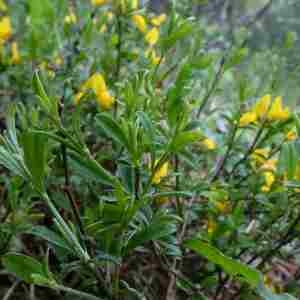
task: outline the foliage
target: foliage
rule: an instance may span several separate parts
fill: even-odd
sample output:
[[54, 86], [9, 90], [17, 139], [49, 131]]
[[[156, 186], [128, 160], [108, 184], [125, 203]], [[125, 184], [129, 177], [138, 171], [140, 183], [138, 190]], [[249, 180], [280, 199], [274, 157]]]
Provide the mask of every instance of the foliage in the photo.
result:
[[[300, 122], [295, 100], [295, 70], [290, 68], [289, 51], [295, 51], [295, 35], [290, 33], [275, 48], [263, 49], [253, 43], [253, 28], [229, 28], [229, 35], [200, 15], [187, 16], [191, 3], [171, 1], [167, 14], [158, 14], [134, 0], [102, 0], [80, 1], [54, 0], [0, 1], [0, 67], [2, 101], [1, 110], [6, 120], [1, 123], [0, 163], [1, 167], [0, 242], [1, 267], [8, 279], [17, 278], [8, 293], [20, 290], [34, 298], [32, 286], [47, 299], [51, 295], [50, 290], [82, 299], [268, 299], [296, 299], [299, 295], [299, 250]], [[284, 281], [274, 279], [273, 272], [277, 264], [286, 269]], [[192, 5], [202, 9], [212, 4], [196, 0]], [[220, 40], [223, 47], [214, 46]]]

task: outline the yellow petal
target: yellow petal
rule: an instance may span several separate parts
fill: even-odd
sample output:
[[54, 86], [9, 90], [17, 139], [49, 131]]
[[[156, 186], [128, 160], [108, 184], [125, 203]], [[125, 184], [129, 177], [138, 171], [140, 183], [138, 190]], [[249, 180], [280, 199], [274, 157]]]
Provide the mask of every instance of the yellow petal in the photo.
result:
[[272, 172], [264, 172], [265, 184], [267, 187], [271, 187], [275, 180], [275, 177]]
[[202, 141], [202, 145], [208, 150], [214, 150], [216, 148], [216, 144], [212, 139], [208, 138], [207, 138]]
[[2, 43], [8, 40], [12, 35], [12, 29], [11, 22], [9, 17], [3, 17], [0, 21], [0, 42]]
[[286, 135], [285, 137], [287, 141], [293, 141], [297, 138], [297, 134], [294, 130], [290, 130]]
[[138, 28], [140, 32], [145, 33], [147, 30], [147, 25], [146, 21], [144, 17], [140, 15], [136, 15], [132, 16], [132, 21], [137, 28]]
[[[157, 184], [159, 184], [163, 178], [167, 176], [168, 174], [169, 163], [167, 162], [166, 162], [157, 170], [156, 171], [152, 179], [152, 183]], [[156, 166], [158, 162], [156, 159], [154, 167], [155, 166]]]
[[240, 119], [239, 124], [240, 127], [243, 127], [255, 122], [256, 122], [257, 118], [256, 113], [252, 112], [247, 112], [243, 114]]
[[78, 92], [75, 96], [75, 101], [74, 101], [77, 106], [80, 102], [80, 101], [84, 95], [84, 93], [82, 92]]
[[160, 33], [159, 34], [159, 30], [157, 28], [153, 28], [149, 31], [148, 32], [145, 37], [146, 42], [151, 46], [153, 46], [158, 42]]
[[271, 121], [283, 121], [289, 118], [290, 113], [288, 108], [284, 108], [283, 110], [282, 102], [282, 98], [279, 96], [280, 97], [276, 97], [276, 98], [274, 101], [268, 114], [268, 119]]
[[166, 14], [162, 14], [158, 16], [152, 18], [151, 21], [152, 25], [159, 27], [162, 24], [166, 21], [167, 17], [167, 15]]
[[103, 110], [108, 110], [112, 108], [115, 101], [114, 97], [110, 95], [108, 91], [104, 90], [106, 91], [98, 91], [96, 95], [97, 95], [97, 100], [100, 106]]
[[253, 111], [259, 119], [264, 119], [269, 109], [269, 107], [271, 103], [271, 96], [272, 95], [268, 94], [259, 99], [259, 100], [255, 105], [253, 109]]
[[275, 172], [276, 170], [277, 163], [277, 159], [270, 159], [266, 161], [266, 163], [265, 161], [261, 167], [261, 170]]
[[21, 63], [21, 58], [18, 50], [18, 46], [17, 42], [13, 42], [11, 46], [11, 50], [12, 54], [11, 62], [14, 64], [17, 64]]

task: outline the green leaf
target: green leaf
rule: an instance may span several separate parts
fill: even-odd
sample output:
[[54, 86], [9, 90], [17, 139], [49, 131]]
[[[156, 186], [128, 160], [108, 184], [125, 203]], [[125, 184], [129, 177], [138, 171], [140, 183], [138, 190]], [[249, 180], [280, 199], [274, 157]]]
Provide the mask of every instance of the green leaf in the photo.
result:
[[44, 239], [52, 244], [65, 249], [69, 251], [72, 251], [68, 245], [63, 238], [61, 238], [58, 234], [51, 230], [46, 227], [42, 226], [36, 226], [27, 232], [28, 233], [37, 236]]
[[180, 40], [188, 36], [192, 33], [194, 28], [193, 24], [189, 21], [184, 21], [186, 22], [183, 22], [173, 30], [173, 32], [166, 37], [162, 39], [161, 44], [162, 42], [162, 46], [165, 50], [165, 51], [171, 48]]
[[114, 186], [116, 182], [116, 178], [112, 175], [106, 170], [94, 159], [93, 158], [84, 156], [76, 152], [72, 151], [68, 151], [68, 153], [75, 164], [75, 167], [79, 170], [79, 174], [81, 174], [81, 176], [86, 176], [92, 179], [102, 183], [106, 185]]
[[19, 278], [23, 280], [27, 283], [34, 283], [34, 279], [33, 279], [32, 275], [36, 274], [44, 277], [47, 278], [47, 274], [44, 273], [44, 269], [42, 264], [38, 261], [28, 256], [22, 254], [12, 253], [8, 253], [2, 257], [2, 263], [6, 270], [14, 274]]
[[225, 64], [224, 69], [225, 70], [227, 70], [233, 67], [242, 63], [242, 62], [248, 54], [248, 49], [246, 48], [240, 48], [233, 50]]
[[124, 146], [128, 150], [130, 150], [131, 146], [130, 148], [129, 142], [125, 133], [122, 128], [116, 121], [112, 119], [110, 115], [104, 113], [98, 115], [96, 121], [97, 119], [97, 124], [101, 127], [109, 138], [111, 138], [120, 144]]
[[167, 100], [167, 111], [168, 121], [171, 126], [176, 126], [181, 116], [185, 113], [186, 109], [185, 102], [184, 104], [183, 97], [189, 92], [186, 88], [186, 82], [190, 80], [192, 75], [192, 67], [190, 63], [184, 63], [181, 67], [173, 87], [168, 91]]
[[210, 54], [206, 54], [206, 55], [203, 54], [197, 57], [193, 57], [191, 63], [194, 68], [199, 70], [204, 69], [205, 69], [211, 65], [214, 59], [214, 56]]
[[41, 24], [45, 23], [45, 18], [48, 22], [54, 19], [54, 13], [53, 2], [50, 0], [42, 0], [44, 1], [36, 0], [29, 0], [28, 3], [30, 16], [33, 24], [37, 26]]
[[287, 177], [290, 181], [291, 180], [293, 179], [296, 171], [297, 165], [297, 156], [295, 147], [293, 143], [287, 143], [283, 145], [280, 153], [278, 167], [278, 172], [283, 175], [286, 171]]
[[[140, 246], [149, 241], [155, 241], [163, 239], [170, 236], [177, 231], [176, 223], [179, 219], [174, 216], [170, 215], [165, 212], [160, 211], [155, 214], [151, 219], [144, 224], [140, 224], [140, 225], [135, 234], [129, 239], [127, 246], [126, 251], [129, 251], [139, 246]], [[144, 223], [146, 221], [143, 219]]]
[[25, 131], [27, 132], [22, 133], [21, 138], [23, 146], [24, 156], [25, 163], [29, 170], [32, 176], [32, 180], [37, 190], [42, 191], [44, 190], [44, 181], [46, 166], [47, 139], [42, 135], [35, 132], [29, 131]]
[[181, 150], [188, 145], [193, 143], [199, 141], [201, 137], [201, 133], [198, 131], [185, 131], [180, 133], [174, 138], [174, 139], [171, 145], [170, 151], [171, 150], [173, 152], [177, 152]]
[[185, 246], [190, 249], [194, 251], [200, 255], [204, 257], [211, 262], [223, 268], [225, 272], [232, 276], [240, 276], [253, 287], [257, 287], [260, 281], [260, 272], [227, 256], [226, 256], [220, 251], [216, 248], [206, 242], [202, 241], [198, 239], [192, 239], [185, 242]]
[[40, 102], [41, 107], [51, 116], [56, 119], [58, 119], [58, 117], [57, 102], [52, 99], [49, 98], [45, 90], [39, 75], [37, 71], [34, 74], [32, 81], [32, 85], [35, 92]]

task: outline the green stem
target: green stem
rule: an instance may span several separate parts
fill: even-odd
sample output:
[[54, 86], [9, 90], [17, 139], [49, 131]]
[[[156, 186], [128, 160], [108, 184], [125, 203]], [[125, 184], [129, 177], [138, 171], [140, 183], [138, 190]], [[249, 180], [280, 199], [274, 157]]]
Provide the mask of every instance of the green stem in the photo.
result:
[[104, 300], [100, 298], [90, 294], [80, 291], [73, 289], [62, 285], [58, 285], [54, 287], [56, 290], [65, 292], [75, 296], [77, 296], [82, 299], [93, 300]]
[[[117, 53], [117, 58], [115, 74], [115, 83], [117, 83], [119, 79], [120, 75], [121, 66], [122, 54], [123, 33], [122, 19], [121, 13], [121, 11], [117, 16], [117, 32], [118, 36]], [[114, 113], [115, 118], [117, 116], [118, 106], [118, 98], [116, 102], [115, 100]], [[119, 89], [118, 86], [117, 89]]]

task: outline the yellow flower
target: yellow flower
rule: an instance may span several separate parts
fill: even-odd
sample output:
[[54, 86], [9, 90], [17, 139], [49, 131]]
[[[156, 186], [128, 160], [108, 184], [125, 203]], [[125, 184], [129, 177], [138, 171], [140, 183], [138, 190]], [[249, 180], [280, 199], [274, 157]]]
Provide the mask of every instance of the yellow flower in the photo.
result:
[[247, 112], [243, 114], [240, 119], [239, 124], [240, 127], [243, 127], [255, 122], [256, 122], [257, 118], [257, 115], [253, 112]]
[[261, 170], [265, 171], [269, 171], [273, 172], [276, 171], [277, 159], [270, 159], [263, 163], [262, 167], [261, 165]]
[[96, 95], [97, 95], [97, 100], [99, 104], [103, 110], [107, 110], [111, 109], [115, 101], [114, 97], [110, 95], [108, 91], [106, 90], [99, 90]]
[[153, 49], [149, 49], [145, 52], [145, 56], [150, 60], [153, 65], [157, 65], [159, 64], [161, 60], [161, 56], [157, 55], [155, 50]]
[[91, 4], [94, 6], [99, 6], [103, 5], [107, 3], [107, 0], [91, 0]]
[[17, 42], [13, 42], [11, 46], [11, 50], [12, 54], [11, 60], [12, 64], [19, 64], [21, 62], [21, 58], [18, 50], [18, 46]]
[[269, 107], [271, 103], [271, 96], [272, 95], [268, 94], [259, 99], [259, 100], [255, 105], [253, 109], [253, 112], [256, 114], [257, 118], [261, 119], [265, 118], [266, 115], [269, 109]]
[[70, 12], [70, 14], [66, 16], [65, 15], [64, 22], [67, 24], [75, 24], [77, 23], [77, 19], [76, 15], [72, 12]]
[[99, 73], [94, 73], [89, 79], [84, 82], [80, 88], [78, 93], [75, 96], [75, 104], [78, 104], [86, 92], [91, 89], [96, 94], [97, 100], [102, 109], [106, 110], [110, 109], [113, 105], [115, 101], [114, 97], [111, 96], [108, 91], [104, 77]]
[[167, 15], [166, 14], [162, 14], [158, 16], [152, 18], [151, 21], [152, 25], [159, 27], [162, 24], [166, 21], [167, 17]]
[[290, 114], [289, 110], [286, 106], [286, 108], [283, 108], [282, 103], [282, 99], [279, 95], [279, 97], [276, 97], [274, 101], [268, 114], [268, 119], [272, 121], [284, 121], [289, 118]]
[[213, 140], [209, 138], [205, 138], [202, 142], [202, 145], [208, 150], [214, 150], [216, 148], [216, 144]]
[[1, 44], [8, 40], [12, 35], [12, 29], [11, 22], [9, 17], [3, 17], [0, 21], [0, 44]]
[[207, 224], [207, 231], [209, 235], [212, 235], [215, 231], [217, 228], [217, 223], [211, 218], [209, 218]]
[[153, 46], [158, 42], [160, 33], [159, 34], [159, 30], [157, 28], [153, 28], [145, 35], [145, 39], [147, 43], [151, 46]]
[[269, 155], [269, 150], [265, 148], [257, 148], [259, 149], [255, 149], [253, 153], [251, 154], [251, 158], [256, 162], [260, 164], [264, 163], [267, 158]]
[[85, 91], [89, 89], [93, 89], [96, 92], [100, 90], [102, 91], [107, 90], [107, 87], [103, 76], [99, 73], [95, 73], [81, 86], [80, 90]]
[[[167, 176], [168, 175], [169, 163], [167, 162], [165, 162], [161, 167], [156, 170], [152, 179], [152, 183], [157, 184], [159, 184], [163, 178]], [[158, 160], [156, 160], [154, 166], [155, 167], [157, 166]]]
[[285, 137], [287, 141], [293, 141], [297, 138], [297, 134], [294, 130], [290, 130], [286, 135]]
[[140, 15], [136, 15], [132, 16], [132, 21], [137, 28], [138, 28], [140, 32], [145, 33], [147, 30], [147, 25], [146, 21], [144, 17]]

